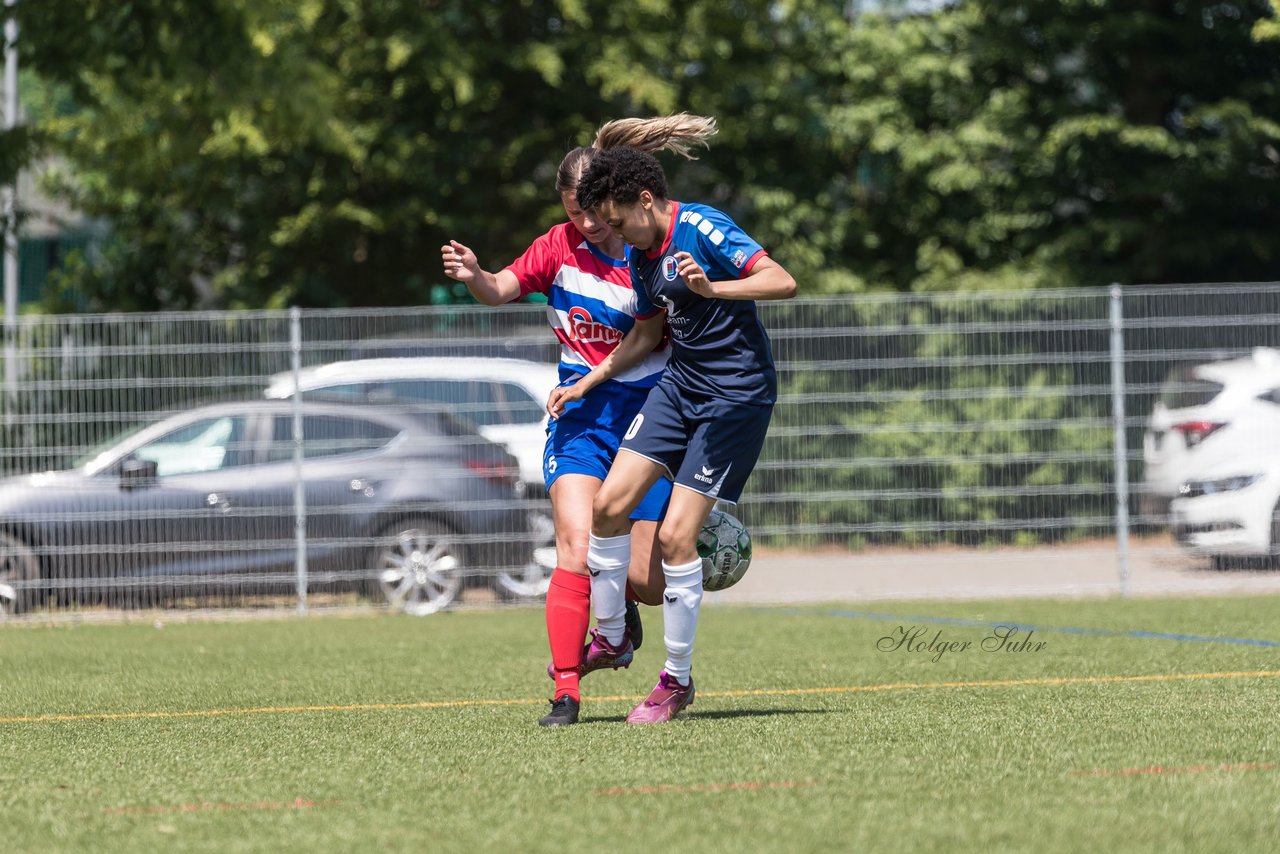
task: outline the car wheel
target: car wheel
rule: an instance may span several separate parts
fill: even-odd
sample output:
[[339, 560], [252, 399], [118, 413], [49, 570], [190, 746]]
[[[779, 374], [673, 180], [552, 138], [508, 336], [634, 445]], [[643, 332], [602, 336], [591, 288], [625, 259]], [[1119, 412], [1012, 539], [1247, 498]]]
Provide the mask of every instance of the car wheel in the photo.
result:
[[0, 533], [0, 619], [27, 611], [38, 601], [41, 592], [35, 586], [40, 579], [40, 564], [36, 553], [22, 541], [6, 533]]
[[366, 585], [366, 593], [372, 597], [382, 599], [393, 609], [416, 615], [427, 615], [446, 609], [456, 600], [463, 586], [463, 569], [455, 533], [439, 521], [424, 517], [415, 517], [402, 520], [383, 529], [372, 552], [373, 577]]
[[519, 571], [503, 571], [494, 575], [492, 585], [494, 593], [501, 599], [506, 601], [544, 597], [549, 589], [550, 579], [556, 567], [555, 534], [553, 521], [550, 515], [541, 511], [530, 513], [530, 525], [535, 547], [530, 559]]
[[545, 597], [549, 589], [550, 579], [555, 568], [554, 557], [550, 566], [536, 559], [530, 561], [518, 572], [503, 571], [494, 576], [493, 589], [496, 595], [505, 600], [531, 599]]

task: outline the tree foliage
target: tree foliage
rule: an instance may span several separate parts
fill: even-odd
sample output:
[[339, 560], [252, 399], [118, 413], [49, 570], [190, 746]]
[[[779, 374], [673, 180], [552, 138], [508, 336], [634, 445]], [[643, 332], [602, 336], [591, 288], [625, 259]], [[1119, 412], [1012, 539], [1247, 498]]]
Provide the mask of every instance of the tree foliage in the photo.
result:
[[1273, 2], [1187, 0], [964, 0], [921, 12], [848, 14], [853, 5], [814, 0], [641, 0], [628, 4], [573, 0], [476, 3], [459, 0], [21, 0], [22, 62], [44, 82], [45, 98], [71, 102], [0, 145], [4, 175], [35, 154], [56, 158], [45, 183], [111, 232], [101, 251], [61, 272], [62, 285], [86, 306], [116, 309], [419, 303], [442, 287], [436, 249], [449, 236], [471, 243], [489, 267], [501, 266], [562, 215], [552, 188], [559, 158], [608, 118], [681, 110], [717, 115], [724, 129], [700, 162], [670, 164], [673, 193], [728, 208], [812, 293], [870, 289], [927, 290], [1280, 277], [1280, 49]]

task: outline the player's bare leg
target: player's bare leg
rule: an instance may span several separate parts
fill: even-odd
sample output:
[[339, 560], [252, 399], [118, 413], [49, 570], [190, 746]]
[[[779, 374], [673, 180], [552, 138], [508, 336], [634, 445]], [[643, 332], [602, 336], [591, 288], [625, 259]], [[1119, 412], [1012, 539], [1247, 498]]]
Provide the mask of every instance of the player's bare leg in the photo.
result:
[[698, 558], [697, 547], [697, 538], [711, 511], [714, 507], [717, 499], [685, 487], [678, 485], [673, 489], [668, 511], [659, 531], [659, 541], [663, 559], [666, 564], [687, 563]]
[[615, 537], [629, 533], [632, 523], [628, 516], [639, 504], [648, 491], [667, 471], [662, 465], [639, 455], [623, 449], [617, 455], [608, 474], [596, 495], [593, 505], [591, 532], [594, 537]]
[[631, 532], [631, 558], [628, 574], [628, 581], [638, 600], [646, 605], [656, 606], [661, 604], [665, 582], [662, 570], [662, 556], [658, 538], [659, 530], [659, 521], [637, 520], [632, 523]]
[[557, 554], [557, 566], [581, 575], [587, 575], [587, 550], [593, 501], [602, 484], [602, 480], [587, 474], [563, 474], [554, 481], [551, 490]]

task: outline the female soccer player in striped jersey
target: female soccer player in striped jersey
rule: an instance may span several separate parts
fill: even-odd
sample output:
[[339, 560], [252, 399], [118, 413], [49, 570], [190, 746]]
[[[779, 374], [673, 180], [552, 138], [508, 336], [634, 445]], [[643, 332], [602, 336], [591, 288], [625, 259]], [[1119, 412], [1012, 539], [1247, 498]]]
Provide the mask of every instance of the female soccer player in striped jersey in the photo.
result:
[[[715, 119], [680, 114], [661, 118], [619, 120], [602, 125], [592, 145], [571, 150], [559, 165], [556, 187], [569, 220], [544, 233], [514, 262], [496, 273], [483, 271], [473, 251], [455, 240], [441, 248], [445, 274], [465, 284], [478, 301], [494, 307], [535, 292], [546, 295], [549, 322], [561, 342], [560, 386], [572, 385], [610, 355], [633, 326], [637, 310], [623, 240], [576, 202], [577, 181], [598, 151], [626, 144], [648, 151], [669, 150], [693, 160], [692, 148], [716, 133]], [[593, 388], [551, 422], [544, 454], [544, 475], [551, 496], [558, 557], [545, 604], [555, 692], [551, 711], [539, 721], [544, 727], [576, 723], [580, 706], [579, 677], [596, 669], [628, 667], [639, 640], [638, 612], [620, 610], [592, 631], [592, 641], [584, 648], [595, 582], [588, 576], [587, 553], [592, 506], [626, 429], [664, 369], [667, 355], [654, 341], [632, 360], [632, 366]], [[634, 525], [628, 560], [631, 590], [641, 602], [660, 603], [664, 580], [656, 543], [657, 522], [665, 511], [671, 487], [665, 482], [653, 485], [629, 513]], [[629, 573], [610, 575], [611, 594], [623, 599]], [[607, 631], [616, 643], [598, 643], [598, 633]]]
[[628, 513], [654, 484], [670, 480], [676, 485], [658, 535], [665, 581], [663, 614], [667, 661], [653, 691], [627, 718], [628, 723], [666, 722], [694, 700], [691, 660], [702, 592], [702, 563], [695, 546], [698, 534], [716, 500], [736, 503], [761, 451], [778, 390], [769, 340], [758, 318], [754, 301], [785, 299], [795, 294], [796, 281], [724, 213], [705, 205], [669, 200], [666, 179], [657, 158], [633, 147], [600, 152], [578, 183], [578, 202], [631, 245], [629, 260], [637, 308], [634, 329], [612, 355], [573, 387], [554, 389], [548, 407], [552, 415], [629, 365], [661, 338], [664, 315], [671, 342], [671, 357], [665, 372], [626, 432], [620, 451], [595, 499], [588, 557], [600, 633], [591, 645], [617, 643], [617, 628], [601, 616], [624, 611], [608, 578], [626, 573], [630, 546]]

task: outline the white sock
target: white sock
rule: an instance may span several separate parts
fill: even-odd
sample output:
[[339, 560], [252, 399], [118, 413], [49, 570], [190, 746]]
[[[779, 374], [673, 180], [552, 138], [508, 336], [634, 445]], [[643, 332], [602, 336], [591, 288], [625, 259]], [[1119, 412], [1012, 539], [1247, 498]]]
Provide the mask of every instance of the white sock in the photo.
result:
[[668, 655], [664, 670], [682, 685], [688, 685], [690, 678], [692, 653], [703, 589], [703, 565], [701, 558], [684, 565], [671, 565], [664, 561], [663, 566], [666, 585], [663, 610], [664, 620], [664, 639]]
[[614, 537], [598, 537], [594, 534], [590, 534], [587, 562], [590, 575], [591, 597], [599, 633], [613, 646], [621, 643], [625, 629], [625, 593], [631, 550], [630, 533]]

